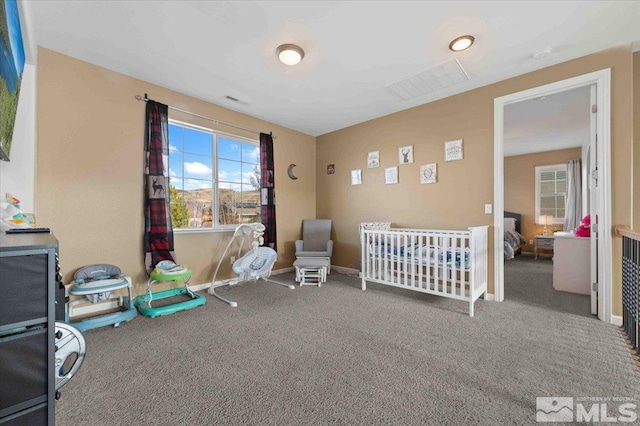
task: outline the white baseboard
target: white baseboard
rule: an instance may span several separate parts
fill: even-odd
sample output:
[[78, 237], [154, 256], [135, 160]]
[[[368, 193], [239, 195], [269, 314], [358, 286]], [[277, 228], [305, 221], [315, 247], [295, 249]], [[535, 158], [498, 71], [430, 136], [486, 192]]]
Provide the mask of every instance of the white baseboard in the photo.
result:
[[617, 326], [622, 326], [623, 322], [623, 320], [622, 316], [612, 315], [611, 316], [611, 323]]
[[347, 275], [358, 277], [359, 277], [360, 273], [360, 271], [356, 269], [345, 267], [334, 265], [332, 265], [331, 268], [332, 271], [335, 271], [342, 274]]
[[295, 271], [295, 269], [292, 265], [292, 267], [283, 268], [276, 270], [272, 271], [271, 275], [278, 275]]
[[487, 292], [485, 296], [485, 300], [490, 301], [495, 301], [495, 295]]
[[[189, 287], [192, 291], [198, 291], [207, 290], [211, 285], [211, 283], [206, 283], [202, 284], [190, 284]], [[229, 279], [221, 280], [216, 281], [215, 285], [216, 287], [221, 285], [228, 284], [233, 285], [237, 283], [237, 278], [233, 278]], [[278, 275], [290, 272], [292, 272], [296, 269], [292, 267], [287, 267], [289, 268], [284, 268], [272, 271], [271, 275]]]
[[[192, 291], [199, 291], [208, 289], [211, 285], [210, 281], [209, 283], [208, 283], [193, 285], [190, 284], [189, 287]], [[216, 281], [216, 284], [221, 284], [224, 282], [222, 281]]]

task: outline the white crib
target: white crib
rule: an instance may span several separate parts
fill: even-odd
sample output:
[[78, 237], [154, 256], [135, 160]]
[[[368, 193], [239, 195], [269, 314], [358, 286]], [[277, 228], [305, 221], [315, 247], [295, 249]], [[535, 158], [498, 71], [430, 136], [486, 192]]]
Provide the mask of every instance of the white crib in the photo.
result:
[[388, 222], [370, 222], [360, 224], [361, 254], [362, 263], [361, 268], [362, 289], [366, 290], [366, 281], [368, 281], [469, 302], [469, 316], [474, 317], [474, 302], [487, 292], [488, 262], [488, 226], [469, 227], [467, 231], [392, 228]]

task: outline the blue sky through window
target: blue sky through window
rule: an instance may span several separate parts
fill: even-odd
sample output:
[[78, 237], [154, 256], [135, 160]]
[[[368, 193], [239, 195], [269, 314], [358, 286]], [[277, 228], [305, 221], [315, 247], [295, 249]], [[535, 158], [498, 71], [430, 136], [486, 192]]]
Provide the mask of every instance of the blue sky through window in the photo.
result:
[[[169, 162], [170, 184], [179, 191], [178, 196], [183, 200], [189, 211], [189, 227], [203, 227], [202, 204], [206, 199], [210, 199], [209, 208], [214, 204], [220, 215], [218, 220], [219, 224], [231, 224], [246, 220], [255, 220], [259, 215], [259, 199], [255, 185], [259, 168], [260, 152], [257, 144], [209, 131], [192, 128], [175, 123], [169, 123]], [[217, 185], [218, 191], [212, 191]]]

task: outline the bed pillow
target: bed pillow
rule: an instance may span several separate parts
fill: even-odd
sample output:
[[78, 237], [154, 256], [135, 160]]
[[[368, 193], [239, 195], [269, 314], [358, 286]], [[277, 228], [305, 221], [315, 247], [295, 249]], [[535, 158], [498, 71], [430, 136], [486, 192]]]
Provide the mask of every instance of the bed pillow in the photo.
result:
[[507, 231], [515, 231], [516, 229], [516, 219], [514, 218], [504, 218], [504, 230]]

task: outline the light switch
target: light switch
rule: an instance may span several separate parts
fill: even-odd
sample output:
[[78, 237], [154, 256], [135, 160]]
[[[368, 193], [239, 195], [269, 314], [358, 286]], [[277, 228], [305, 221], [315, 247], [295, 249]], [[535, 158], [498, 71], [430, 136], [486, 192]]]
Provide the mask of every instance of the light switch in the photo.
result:
[[484, 207], [485, 213], [486, 214], [491, 214], [492, 212], [492, 204], [485, 204], [485, 209]]

